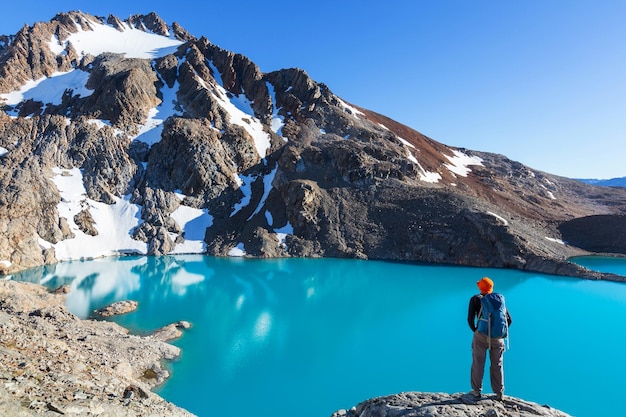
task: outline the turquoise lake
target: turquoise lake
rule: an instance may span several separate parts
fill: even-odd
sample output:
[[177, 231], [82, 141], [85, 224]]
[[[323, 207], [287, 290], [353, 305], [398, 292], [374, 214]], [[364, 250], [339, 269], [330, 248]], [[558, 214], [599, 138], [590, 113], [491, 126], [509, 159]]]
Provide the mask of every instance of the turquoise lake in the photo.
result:
[[[54, 287], [69, 283], [71, 290], [66, 302], [69, 309], [82, 318], [88, 318], [93, 310], [118, 300], [131, 299], [139, 301], [138, 310], [113, 320], [141, 335], [178, 320], [188, 320], [193, 327], [173, 343], [183, 349], [181, 359], [167, 364], [173, 376], [156, 392], [199, 416], [283, 416], [326, 417], [339, 408], [349, 408], [368, 398], [406, 391], [462, 393], [470, 390], [469, 379], [472, 335], [466, 321], [469, 298], [477, 291], [475, 282], [484, 275], [493, 278], [496, 291], [505, 294], [513, 320], [510, 332], [510, 348], [505, 354], [505, 394], [548, 405], [578, 417], [621, 416], [626, 367], [624, 356], [626, 311], [626, 284], [542, 275], [510, 270], [456, 267], [337, 259], [299, 259], [247, 260], [190, 255], [186, 256], [108, 258], [60, 264], [28, 271], [13, 277]], [[577, 263], [596, 269], [626, 274], [626, 259], [578, 258]], [[491, 392], [487, 378], [483, 390]]]

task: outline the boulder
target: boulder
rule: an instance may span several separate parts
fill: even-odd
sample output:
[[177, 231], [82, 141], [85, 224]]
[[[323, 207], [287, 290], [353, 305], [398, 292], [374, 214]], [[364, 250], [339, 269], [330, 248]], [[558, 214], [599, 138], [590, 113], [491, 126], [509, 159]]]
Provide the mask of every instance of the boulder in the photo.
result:
[[367, 400], [348, 410], [339, 410], [333, 413], [332, 417], [448, 417], [452, 416], [467, 417], [503, 417], [507, 416], [524, 417], [571, 417], [570, 415], [546, 405], [541, 405], [513, 397], [505, 396], [502, 401], [495, 400], [495, 396], [484, 396], [479, 399], [467, 394], [428, 393], [420, 392], [406, 392]]

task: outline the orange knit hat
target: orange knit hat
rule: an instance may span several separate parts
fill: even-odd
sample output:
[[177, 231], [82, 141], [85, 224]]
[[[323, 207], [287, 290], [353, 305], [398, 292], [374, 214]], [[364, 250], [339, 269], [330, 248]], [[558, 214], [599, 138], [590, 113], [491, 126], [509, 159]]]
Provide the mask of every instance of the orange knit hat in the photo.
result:
[[493, 281], [489, 278], [484, 276], [481, 280], [477, 281], [477, 285], [481, 292], [489, 294], [490, 293], [492, 293], [493, 289]]

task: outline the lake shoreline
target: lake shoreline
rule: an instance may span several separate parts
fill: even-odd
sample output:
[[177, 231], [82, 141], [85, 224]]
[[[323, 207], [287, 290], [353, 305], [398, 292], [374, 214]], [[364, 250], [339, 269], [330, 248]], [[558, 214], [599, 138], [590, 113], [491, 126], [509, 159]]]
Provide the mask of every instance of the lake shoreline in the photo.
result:
[[65, 294], [48, 292], [42, 285], [5, 280], [0, 282], [0, 389], [0, 415], [98, 415], [104, 413], [110, 416], [148, 415], [159, 416], [192, 417], [191, 413], [167, 401], [150, 390], [164, 382], [170, 373], [162, 367], [161, 361], [176, 359], [180, 354], [180, 349], [150, 336], [143, 337], [129, 334], [128, 330], [112, 322], [80, 319], [64, 306]]

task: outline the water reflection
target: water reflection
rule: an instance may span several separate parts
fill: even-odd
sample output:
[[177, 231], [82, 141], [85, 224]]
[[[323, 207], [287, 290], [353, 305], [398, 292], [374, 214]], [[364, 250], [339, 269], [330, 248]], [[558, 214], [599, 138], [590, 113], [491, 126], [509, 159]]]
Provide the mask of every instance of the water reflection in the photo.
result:
[[[487, 274], [496, 282], [496, 290], [505, 294], [514, 317], [510, 352], [506, 355], [510, 394], [555, 406], [573, 414], [585, 399], [570, 395], [578, 378], [564, 379], [579, 356], [578, 348], [595, 352], [597, 358], [610, 362], [617, 357], [612, 346], [587, 347], [589, 339], [580, 329], [588, 324], [604, 335], [601, 325], [613, 330], [626, 318], [623, 307], [626, 302], [626, 286], [560, 277], [548, 277], [507, 270], [329, 259], [284, 259], [260, 260], [228, 259], [191, 255], [185, 256], [107, 258], [86, 262], [71, 262], [35, 269], [18, 275], [14, 278], [42, 283], [52, 288], [69, 284], [68, 308], [83, 319], [91, 316], [93, 310], [118, 300], [133, 299], [140, 303], [136, 312], [111, 319], [137, 333], [147, 332], [175, 321], [187, 320], [193, 325], [177, 343], [183, 350], [182, 359], [174, 365], [171, 379], [160, 390], [161, 395], [199, 415], [248, 415], [245, 409], [232, 404], [255, 404], [256, 416], [292, 415], [295, 410], [306, 416], [328, 415], [336, 409], [351, 406], [369, 397], [410, 390], [460, 392], [467, 390], [471, 335], [466, 323], [467, 301], [476, 290], [475, 281]], [[612, 395], [605, 390], [615, 377], [600, 373], [613, 367], [598, 364], [592, 368], [580, 365], [575, 368], [590, 382], [599, 376], [606, 382], [598, 395]], [[537, 350], [537, 340], [555, 340], [554, 325], [537, 317], [550, 317], [559, 322], [558, 349]], [[579, 305], [592, 306], [606, 318], [598, 324]], [[543, 375], [557, 375], [558, 384]], [[592, 393], [593, 385], [584, 388]]]
[[[223, 380], [238, 380], [242, 372], [257, 373], [272, 362], [302, 375], [313, 374], [334, 356], [344, 355], [347, 346], [360, 352], [353, 358], [375, 360], [377, 352], [387, 350], [384, 340], [390, 332], [405, 333], [404, 325], [411, 329], [410, 340], [421, 333], [431, 338], [445, 337], [450, 331], [465, 332], [465, 313], [467, 298], [475, 289], [475, 282], [486, 270], [364, 261], [323, 259], [255, 260], [223, 259], [192, 255], [182, 256], [106, 258], [87, 262], [72, 262], [42, 269], [39, 277], [35, 271], [17, 278], [40, 282], [51, 287], [71, 285], [66, 305], [81, 318], [90, 317], [94, 310], [115, 301], [130, 299], [138, 301], [139, 309], [133, 313], [112, 319], [136, 332], [145, 332], [178, 320], [189, 320], [195, 327], [178, 343], [185, 344], [185, 355], [202, 355], [204, 365], [186, 370], [186, 377], [202, 379], [206, 372], [218, 373]], [[489, 270], [503, 292], [525, 279], [520, 275], [507, 274], [498, 280], [503, 271]], [[452, 306], [437, 312], [434, 306], [442, 303]], [[442, 320], [446, 322], [445, 327], [436, 323]], [[348, 369], [341, 362], [338, 367]]]

